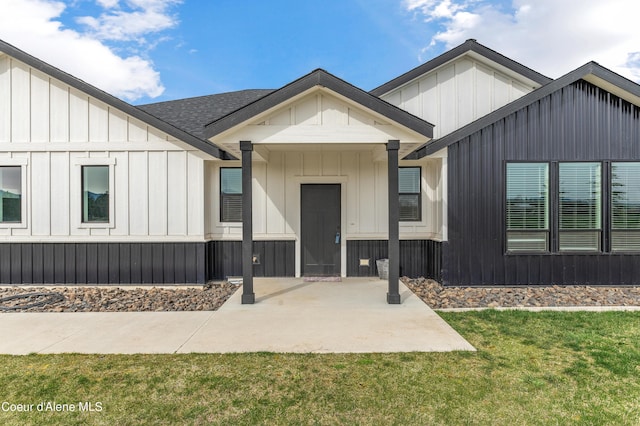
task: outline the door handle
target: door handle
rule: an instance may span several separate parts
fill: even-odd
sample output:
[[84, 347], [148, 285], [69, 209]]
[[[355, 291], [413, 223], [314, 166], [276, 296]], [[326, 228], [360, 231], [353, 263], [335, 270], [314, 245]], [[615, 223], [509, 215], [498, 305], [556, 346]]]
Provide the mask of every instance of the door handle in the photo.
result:
[[335, 239], [335, 244], [340, 244], [340, 239], [341, 237], [340, 232], [336, 232]]

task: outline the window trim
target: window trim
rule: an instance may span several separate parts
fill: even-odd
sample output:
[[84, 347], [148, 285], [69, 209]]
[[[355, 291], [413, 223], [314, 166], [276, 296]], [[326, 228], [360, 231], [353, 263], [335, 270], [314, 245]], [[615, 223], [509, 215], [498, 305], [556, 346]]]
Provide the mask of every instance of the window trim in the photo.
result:
[[[224, 204], [223, 201], [223, 197], [222, 174], [224, 169], [237, 169], [242, 170], [242, 167], [238, 166], [220, 166], [218, 175], [219, 177], [218, 183], [219, 181], [218, 202], [219, 206], [218, 211], [218, 219], [220, 224], [235, 225], [242, 224], [242, 217], [238, 220], [223, 220], [223, 208]], [[239, 194], [227, 194], [224, 196], [240, 196], [242, 201], [242, 192]]]
[[[75, 175], [77, 180], [72, 189], [73, 193], [72, 199], [73, 200], [72, 210], [77, 216], [75, 222], [78, 229], [110, 229], [115, 227], [115, 172], [116, 158], [106, 157], [91, 157], [89, 158], [77, 158], [74, 163], [77, 168]], [[83, 166], [109, 166], [109, 221], [101, 222], [83, 222], [83, 216], [82, 212], [83, 204], [82, 199], [83, 195], [82, 191], [83, 189], [82, 174]]]
[[423, 199], [422, 195], [423, 189], [422, 180], [423, 178], [422, 171], [422, 166], [418, 165], [408, 165], [404, 166], [399, 166], [398, 169], [418, 169], [419, 172], [418, 187], [419, 185], [418, 192], [404, 193], [406, 192], [398, 192], [398, 197], [405, 195], [418, 195], [418, 218], [409, 220], [400, 220], [400, 222], [405, 223], [414, 224], [422, 221], [423, 217], [423, 205], [422, 207]]
[[29, 216], [28, 211], [27, 181], [28, 175], [27, 171], [28, 165], [28, 158], [4, 158], [0, 160], [0, 167], [20, 167], [21, 171], [20, 173], [21, 179], [21, 218], [20, 222], [0, 222], [0, 229], [14, 229], [27, 228], [28, 224], [27, 220]]

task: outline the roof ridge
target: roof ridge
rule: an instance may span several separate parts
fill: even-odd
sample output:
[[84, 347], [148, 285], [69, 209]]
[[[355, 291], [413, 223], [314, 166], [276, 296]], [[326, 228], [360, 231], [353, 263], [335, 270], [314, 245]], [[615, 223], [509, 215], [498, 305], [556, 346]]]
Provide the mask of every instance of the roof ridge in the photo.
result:
[[[470, 135], [479, 130], [529, 105], [538, 100], [579, 80], [583, 80], [590, 75], [599, 78], [632, 95], [640, 98], [640, 85], [594, 61], [590, 61], [558, 78], [507, 104], [442, 137], [430, 141], [418, 148], [411, 154], [420, 158], [447, 147], [451, 144]], [[609, 92], [610, 90], [597, 86]], [[585, 81], [596, 84], [589, 80]]]
[[467, 52], [472, 51], [521, 75], [542, 85], [552, 81], [552, 79], [490, 48], [479, 43], [474, 39], [468, 39], [463, 43], [441, 54], [387, 82], [369, 91], [376, 96], [380, 96], [405, 84], [446, 63], [462, 55]]
[[223, 92], [219, 93], [214, 93], [205, 95], [201, 95], [162, 101], [143, 104], [135, 105], [138, 107], [145, 107], [151, 105], [157, 105], [165, 103], [185, 101], [194, 100], [212, 97], [217, 96], [221, 96], [231, 94], [237, 94], [245, 92], [262, 91], [268, 92], [269, 91], [273, 91], [277, 89], [242, 89], [240, 90]]

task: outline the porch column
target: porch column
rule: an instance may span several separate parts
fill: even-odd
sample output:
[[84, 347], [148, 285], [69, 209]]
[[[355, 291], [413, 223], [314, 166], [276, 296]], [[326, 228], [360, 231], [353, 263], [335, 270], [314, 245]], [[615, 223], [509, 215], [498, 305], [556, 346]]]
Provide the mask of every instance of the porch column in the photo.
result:
[[389, 140], [386, 146], [388, 154], [388, 217], [389, 221], [388, 242], [388, 255], [389, 263], [388, 286], [387, 300], [388, 304], [401, 304], [399, 292], [399, 187], [398, 155], [399, 145], [399, 140]]
[[240, 147], [242, 154], [242, 234], [242, 259], [243, 285], [242, 304], [253, 304], [255, 301], [255, 296], [253, 288], [253, 243], [252, 220], [252, 155], [253, 147], [251, 141], [240, 141]]

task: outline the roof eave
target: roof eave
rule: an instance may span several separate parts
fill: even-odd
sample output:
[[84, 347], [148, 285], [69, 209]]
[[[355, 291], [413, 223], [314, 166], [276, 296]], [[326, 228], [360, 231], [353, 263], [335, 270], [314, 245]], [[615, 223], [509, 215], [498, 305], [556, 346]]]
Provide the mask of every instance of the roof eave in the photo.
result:
[[558, 90], [581, 79], [588, 81], [606, 90], [603, 83], [618, 89], [616, 95], [640, 107], [640, 85], [637, 84], [594, 62], [590, 62], [584, 65], [512, 102], [441, 138], [430, 141], [415, 150], [405, 158], [419, 159], [434, 153], [490, 125], [497, 121]]
[[103, 102], [174, 137], [179, 140], [184, 142], [205, 153], [220, 159], [235, 158], [226, 152], [206, 141], [196, 137], [116, 97], [105, 92], [92, 85], [81, 80], [21, 50], [10, 44], [0, 40], [0, 51], [42, 72]]

